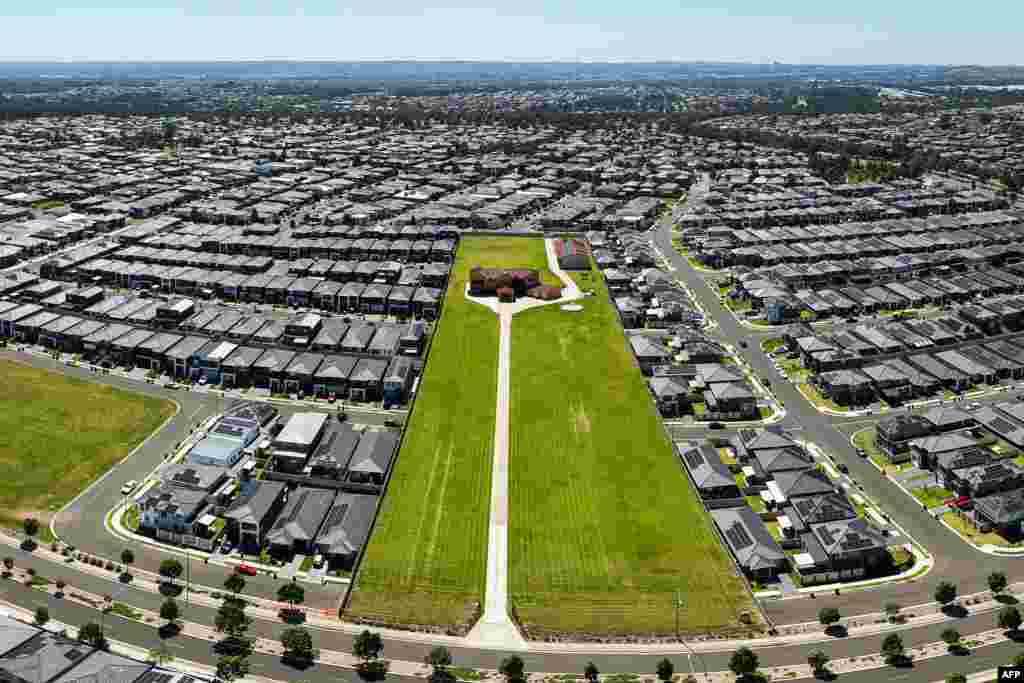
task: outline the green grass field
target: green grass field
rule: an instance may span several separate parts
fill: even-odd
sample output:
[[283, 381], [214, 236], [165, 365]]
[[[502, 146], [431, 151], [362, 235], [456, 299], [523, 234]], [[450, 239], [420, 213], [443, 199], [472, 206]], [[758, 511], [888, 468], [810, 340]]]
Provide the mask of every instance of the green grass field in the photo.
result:
[[356, 578], [356, 587], [345, 615], [387, 623], [469, 625], [475, 616], [475, 603], [484, 601], [488, 520], [497, 380], [498, 318], [492, 311], [463, 297], [470, 267], [477, 265], [488, 267], [532, 267], [542, 269], [544, 282], [559, 282], [547, 269], [543, 242], [539, 239], [471, 237], [460, 240], [442, 315], [404, 440], [373, 535]]
[[18, 525], [25, 516], [32, 516], [47, 521], [52, 514], [123, 457], [174, 413], [174, 405], [169, 401], [138, 395], [10, 361], [0, 361], [0, 373], [8, 388], [0, 398], [0, 432], [6, 436], [0, 441], [0, 523]]
[[595, 289], [595, 295], [581, 301], [584, 311], [570, 314], [553, 305], [518, 314], [513, 323], [510, 479], [510, 591], [517, 618], [533, 638], [548, 633], [626, 634], [673, 633], [675, 625], [674, 601], [677, 589], [684, 604], [680, 614], [680, 631], [725, 633], [738, 630], [741, 611], [755, 612], [746, 589], [682, 470], [653, 409], [648, 390], [626, 342], [600, 276], [596, 273], [576, 277], [583, 289]]

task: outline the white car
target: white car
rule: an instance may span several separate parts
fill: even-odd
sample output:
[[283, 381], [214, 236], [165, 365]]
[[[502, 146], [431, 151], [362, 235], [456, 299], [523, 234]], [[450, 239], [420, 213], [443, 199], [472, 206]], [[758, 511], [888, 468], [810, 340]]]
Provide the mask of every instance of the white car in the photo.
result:
[[121, 495], [128, 495], [134, 491], [138, 485], [137, 481], [131, 480], [126, 482], [121, 489]]

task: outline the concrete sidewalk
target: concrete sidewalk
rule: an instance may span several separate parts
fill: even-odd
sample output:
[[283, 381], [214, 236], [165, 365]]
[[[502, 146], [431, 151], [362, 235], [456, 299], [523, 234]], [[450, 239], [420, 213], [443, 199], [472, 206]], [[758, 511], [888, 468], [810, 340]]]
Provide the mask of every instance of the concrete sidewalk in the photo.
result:
[[496, 417], [494, 441], [485, 600], [483, 614], [467, 636], [467, 641], [473, 645], [509, 649], [527, 649], [527, 643], [508, 614], [508, 554], [509, 422], [512, 318], [517, 313], [534, 308], [573, 301], [583, 296], [575, 283], [560, 267], [551, 240], [544, 240], [549, 269], [563, 281], [563, 296], [553, 302], [522, 298], [514, 302], [501, 302], [493, 297], [471, 297], [466, 290], [466, 298], [496, 311], [499, 321], [499, 336]]

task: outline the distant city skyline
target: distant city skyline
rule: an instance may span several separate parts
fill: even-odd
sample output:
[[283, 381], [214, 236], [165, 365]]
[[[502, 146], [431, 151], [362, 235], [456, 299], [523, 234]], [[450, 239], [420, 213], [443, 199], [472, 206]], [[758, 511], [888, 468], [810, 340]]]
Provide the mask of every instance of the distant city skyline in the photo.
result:
[[750, 0], [718, 0], [718, 7], [688, 7], [666, 0], [647, 0], [635, 3], [594, 0], [579, 3], [521, 0], [483, 7], [461, 0], [449, 0], [444, 7], [426, 7], [410, 0], [350, 1], [343, 7], [330, 1], [236, 0], [40, 0], [30, 3], [3, 3], [0, 19], [6, 29], [0, 59], [6, 61], [218, 61], [222, 60], [373, 61], [577, 61], [588, 62], [701, 61], [808, 64], [963, 64], [1000, 65], [1024, 62], [1018, 46], [1023, 9], [1008, 2], [993, 12], [967, 12], [954, 4], [870, 0], [838, 7], [806, 0], [767, 3]]

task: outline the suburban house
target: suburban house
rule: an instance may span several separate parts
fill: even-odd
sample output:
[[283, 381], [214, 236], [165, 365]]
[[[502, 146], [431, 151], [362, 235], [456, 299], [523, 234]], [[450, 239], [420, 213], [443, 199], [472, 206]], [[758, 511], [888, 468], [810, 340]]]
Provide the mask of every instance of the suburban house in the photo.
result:
[[887, 455], [890, 462], [895, 463], [903, 462], [911, 458], [910, 449], [910, 441], [930, 435], [932, 431], [932, 424], [922, 416], [912, 414], [910, 415], [898, 415], [881, 420], [876, 427], [876, 445]]
[[746, 575], [754, 579], [763, 580], [772, 579], [789, 567], [788, 557], [759, 516], [749, 506], [745, 506], [709, 510], [710, 514], [720, 531], [739, 566]]
[[279, 556], [289, 556], [293, 553], [307, 554], [312, 551], [312, 542], [318, 533], [335, 497], [335, 491], [304, 487], [300, 487], [288, 494], [285, 504], [273, 525], [266, 535], [265, 539], [270, 551]]
[[369, 483], [382, 486], [384, 482], [398, 443], [398, 434], [390, 430], [368, 430], [363, 433], [350, 461], [348, 471], [348, 481], [355, 483]]
[[802, 580], [807, 583], [830, 583], [835, 581], [861, 579], [887, 562], [889, 539], [885, 533], [863, 518], [854, 518], [826, 522], [813, 525], [810, 531], [802, 536], [803, 552], [793, 556], [793, 563]]
[[675, 443], [676, 448], [694, 483], [702, 498], [709, 499], [740, 499], [741, 493], [734, 477], [728, 466], [722, 462], [717, 450], [707, 443], [696, 446], [686, 443]]
[[914, 439], [909, 442], [911, 456], [915, 464], [921, 469], [930, 470], [934, 469], [938, 457], [944, 454], [956, 452], [975, 447], [976, 443], [974, 439], [968, 435], [956, 432], [937, 434]]
[[140, 527], [148, 529], [161, 530], [181, 534], [192, 534], [194, 524], [207, 504], [207, 491], [186, 488], [164, 481], [148, 490], [138, 502], [140, 513]]
[[974, 500], [974, 512], [981, 528], [990, 526], [1009, 539], [1020, 539], [1024, 517], [1024, 488], [981, 497]]
[[286, 488], [284, 483], [279, 482], [248, 480], [243, 472], [239, 495], [226, 510], [223, 516], [226, 520], [228, 538], [247, 553], [259, 553], [265, 537], [283, 504]]
[[323, 556], [331, 567], [338, 567], [351, 570], [364, 546], [376, 511], [377, 497], [370, 495], [339, 492], [321, 527], [320, 532], [314, 543], [315, 550]]

